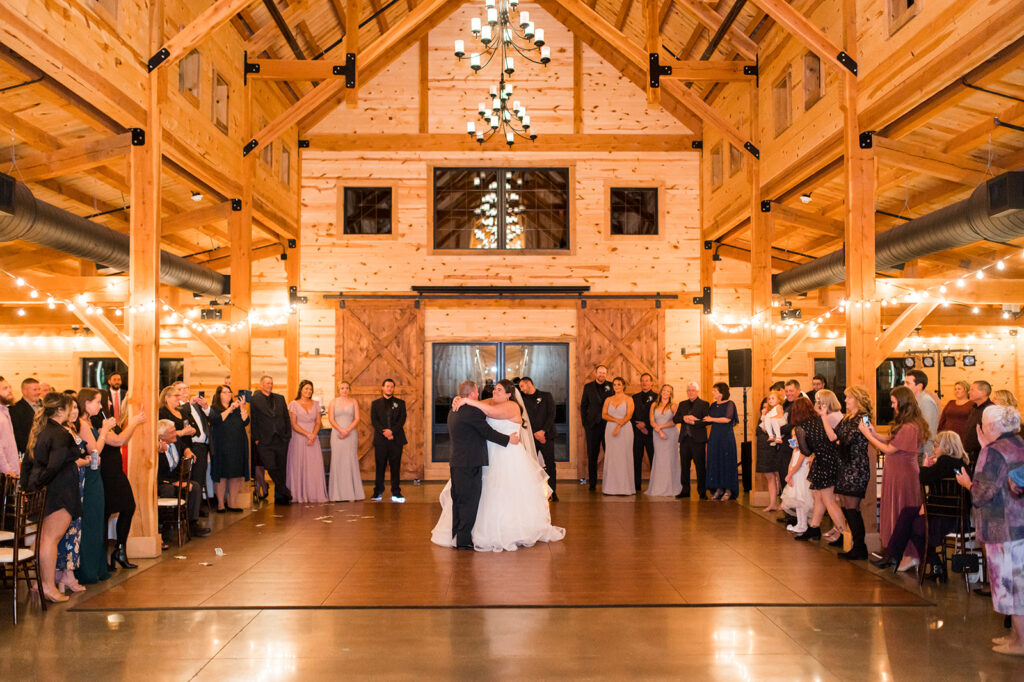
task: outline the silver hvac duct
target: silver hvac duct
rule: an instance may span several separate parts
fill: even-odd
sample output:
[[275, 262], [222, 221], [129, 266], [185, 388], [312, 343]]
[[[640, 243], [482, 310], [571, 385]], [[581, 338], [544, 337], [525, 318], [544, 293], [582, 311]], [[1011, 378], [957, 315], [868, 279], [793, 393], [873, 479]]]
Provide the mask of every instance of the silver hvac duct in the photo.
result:
[[[0, 172], [0, 243], [16, 240], [24, 240], [122, 271], [129, 270], [129, 236], [115, 231], [35, 198], [27, 186]], [[218, 296], [229, 293], [229, 278], [215, 271], [161, 250], [160, 259], [160, 282], [205, 295]]]
[[[1007, 242], [1024, 236], [1024, 171], [1014, 171], [995, 177], [978, 186], [968, 198], [876, 235], [876, 270], [885, 270], [930, 254], [980, 241]], [[773, 276], [773, 292], [781, 295], [794, 294], [845, 281], [845, 251], [841, 249], [832, 253]]]

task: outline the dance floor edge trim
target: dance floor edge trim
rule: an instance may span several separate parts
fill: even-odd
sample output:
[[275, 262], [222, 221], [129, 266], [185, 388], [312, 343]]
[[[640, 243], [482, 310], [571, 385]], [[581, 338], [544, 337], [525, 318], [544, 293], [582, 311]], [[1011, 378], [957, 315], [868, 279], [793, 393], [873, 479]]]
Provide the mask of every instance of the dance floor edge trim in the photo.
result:
[[337, 610], [341, 611], [362, 610], [467, 610], [490, 609], [617, 609], [634, 608], [643, 609], [666, 608], [680, 609], [737, 608], [782, 608], [793, 607], [816, 608], [912, 608], [935, 607], [938, 603], [922, 599], [920, 603], [908, 603], [896, 604], [872, 602], [852, 603], [767, 602], [763, 603], [737, 602], [681, 604], [677, 603], [665, 603], [657, 604], [647, 603], [627, 604], [621, 603], [599, 604], [517, 604], [431, 605], [269, 605], [247, 606], [185, 606], [105, 608], [81, 606], [68, 608], [69, 612], [85, 613], [187, 611], [252, 611], [275, 610]]

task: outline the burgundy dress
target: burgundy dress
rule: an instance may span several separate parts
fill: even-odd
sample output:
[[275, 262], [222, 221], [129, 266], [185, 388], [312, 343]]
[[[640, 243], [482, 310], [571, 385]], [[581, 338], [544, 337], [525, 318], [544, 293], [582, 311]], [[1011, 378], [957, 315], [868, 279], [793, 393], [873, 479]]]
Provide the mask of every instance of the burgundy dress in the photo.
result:
[[903, 425], [889, 443], [897, 450], [884, 456], [880, 513], [880, 536], [882, 547], [887, 546], [893, 530], [902, 510], [909, 507], [918, 508], [921, 504], [918, 456], [920, 445], [920, 430], [916, 424], [910, 423]]
[[974, 403], [969, 400], [964, 405], [957, 405], [955, 400], [950, 400], [946, 404], [941, 413], [938, 425], [938, 430], [943, 431], [947, 430], [957, 433], [963, 441], [966, 432], [967, 424]]
[[[327, 496], [323, 455], [319, 438], [315, 438], [312, 445], [307, 444], [307, 438], [293, 429], [289, 445], [287, 464], [287, 486], [291, 493], [294, 502], [305, 503], [327, 502]], [[296, 401], [292, 401], [287, 409], [296, 417], [297, 424], [307, 432], [319, 433], [321, 416], [319, 401], [313, 401], [312, 411], [307, 411]]]

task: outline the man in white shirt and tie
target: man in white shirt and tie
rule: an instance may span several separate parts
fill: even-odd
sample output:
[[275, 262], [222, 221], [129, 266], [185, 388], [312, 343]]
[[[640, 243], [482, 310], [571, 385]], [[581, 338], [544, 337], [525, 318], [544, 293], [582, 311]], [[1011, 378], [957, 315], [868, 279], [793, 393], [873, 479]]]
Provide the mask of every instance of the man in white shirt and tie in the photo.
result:
[[[179, 484], [179, 468], [182, 456], [177, 444], [177, 435], [174, 423], [169, 420], [160, 420], [157, 425], [157, 432], [159, 443], [157, 492], [159, 497], [169, 498], [177, 496], [177, 488]], [[199, 526], [198, 521], [201, 498], [198, 485], [190, 483], [187, 502], [190, 527], [190, 534], [195, 537], [201, 537], [210, 534], [210, 529]], [[185, 455], [185, 457], [194, 457], [194, 455]]]
[[126, 391], [123, 387], [122, 375], [115, 373], [109, 376], [107, 380], [108, 389], [102, 392], [101, 404], [105, 416], [114, 418], [120, 421], [121, 415], [121, 405], [124, 400]]
[[[179, 386], [181, 391], [181, 407], [183, 414], [193, 426], [196, 432], [191, 438], [191, 449], [196, 459], [193, 465], [191, 479], [199, 486], [200, 492], [207, 483], [207, 473], [209, 468], [210, 436], [210, 426], [208, 418], [210, 407], [204, 396], [191, 397], [190, 386], [181, 382]], [[208, 516], [207, 510], [201, 510], [200, 515], [204, 517]]]

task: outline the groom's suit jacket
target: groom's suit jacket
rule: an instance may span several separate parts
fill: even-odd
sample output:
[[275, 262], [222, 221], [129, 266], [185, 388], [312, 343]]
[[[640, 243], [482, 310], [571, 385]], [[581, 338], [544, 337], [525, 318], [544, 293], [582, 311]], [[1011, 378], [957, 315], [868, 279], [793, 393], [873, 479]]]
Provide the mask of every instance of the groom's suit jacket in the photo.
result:
[[500, 433], [488, 425], [484, 413], [478, 408], [468, 405], [462, 405], [458, 411], [450, 411], [447, 422], [452, 445], [450, 467], [475, 467], [488, 465], [487, 440], [505, 448], [509, 442], [509, 436]]

